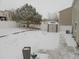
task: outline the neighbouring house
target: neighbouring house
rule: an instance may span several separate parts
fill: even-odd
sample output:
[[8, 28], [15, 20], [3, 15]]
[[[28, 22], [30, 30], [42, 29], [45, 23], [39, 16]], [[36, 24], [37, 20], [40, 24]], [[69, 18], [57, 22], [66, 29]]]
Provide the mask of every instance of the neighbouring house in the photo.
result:
[[65, 32], [66, 34], [67, 30], [70, 34], [72, 31], [72, 4], [71, 6], [64, 9], [60, 11], [59, 12], [59, 20], [58, 20], [60, 27], [59, 26], [59, 31]]
[[10, 11], [6, 10], [4, 11], [0, 11], [0, 21], [4, 21], [11, 20], [11, 18]]
[[17, 27], [17, 25], [15, 21], [11, 21], [12, 19], [11, 18], [11, 14], [9, 10], [1, 11], [0, 9], [0, 28], [12, 28]]
[[72, 7], [72, 30], [73, 36], [75, 39], [78, 45], [79, 45], [79, 0], [74, 0]]
[[63, 10], [59, 11], [59, 24], [62, 25], [72, 25], [72, 7], [68, 7], [70, 8], [67, 8]]

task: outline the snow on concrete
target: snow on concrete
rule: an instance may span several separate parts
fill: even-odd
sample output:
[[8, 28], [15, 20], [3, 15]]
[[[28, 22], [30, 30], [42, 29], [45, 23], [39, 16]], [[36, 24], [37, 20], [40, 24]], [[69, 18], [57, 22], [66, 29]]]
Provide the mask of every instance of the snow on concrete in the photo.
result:
[[73, 46], [75, 48], [77, 45], [74, 39], [74, 37], [73, 39], [71, 34], [64, 34], [64, 40], [65, 38], [68, 46]]
[[[61, 35], [63, 38], [63, 40], [64, 38], [68, 46], [71, 46], [75, 48], [77, 45], [73, 37], [72, 36], [71, 31], [72, 33], [72, 26], [60, 26], [60, 31]], [[69, 30], [70, 32], [70, 34], [66, 34], [66, 30]]]

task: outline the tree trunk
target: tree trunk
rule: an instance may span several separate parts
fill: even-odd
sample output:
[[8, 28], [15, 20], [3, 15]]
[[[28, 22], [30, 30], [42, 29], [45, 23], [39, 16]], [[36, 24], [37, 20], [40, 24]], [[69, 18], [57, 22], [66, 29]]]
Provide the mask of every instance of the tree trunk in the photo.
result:
[[29, 28], [29, 24], [30, 25], [28, 20], [27, 24], [27, 28]]
[[29, 28], [29, 24], [27, 24], [27, 28]]

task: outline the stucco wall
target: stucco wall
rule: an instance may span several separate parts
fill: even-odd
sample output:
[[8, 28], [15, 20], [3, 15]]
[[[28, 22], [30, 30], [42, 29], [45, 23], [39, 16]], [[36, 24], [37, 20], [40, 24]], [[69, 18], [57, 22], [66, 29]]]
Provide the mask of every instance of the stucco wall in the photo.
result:
[[59, 19], [60, 26], [61, 25], [71, 25], [72, 23], [72, 7], [68, 8], [59, 12], [60, 21]]
[[72, 20], [73, 30], [73, 34], [75, 37], [75, 39], [79, 46], [79, 0], [74, 0], [72, 11]]

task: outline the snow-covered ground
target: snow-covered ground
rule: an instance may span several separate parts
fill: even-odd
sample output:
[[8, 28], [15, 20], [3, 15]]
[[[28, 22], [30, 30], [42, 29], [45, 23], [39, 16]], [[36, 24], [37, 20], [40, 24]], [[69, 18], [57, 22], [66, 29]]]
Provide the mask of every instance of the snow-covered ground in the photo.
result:
[[55, 33], [50, 33], [38, 31], [28, 31], [30, 32], [25, 31], [27, 32], [16, 34], [12, 34], [8, 36], [1, 38], [0, 39], [0, 47], [1, 45], [0, 49], [0, 53], [1, 51], [0, 56], [1, 56], [0, 59], [6, 59], [4, 58], [9, 59], [22, 59], [22, 51], [23, 47], [25, 47], [30, 46], [32, 50], [32, 52], [35, 52], [41, 50], [39, 49], [50, 50], [48, 49], [53, 50], [58, 47], [59, 38], [59, 34]]
[[17, 26], [16, 22], [12, 21], [0, 21], [0, 37], [3, 36], [9, 35], [9, 34], [17, 32], [25, 31], [25, 29], [21, 28], [17, 28]]
[[0, 36], [7, 35], [11, 35], [9, 34], [19, 32], [23, 31], [27, 31], [25, 29], [19, 28], [6, 28], [4, 29], [0, 29]]
[[[79, 53], [77, 49], [74, 47], [76, 47], [76, 43], [75, 42], [71, 36], [72, 36], [71, 34], [67, 34], [64, 32], [60, 32], [56, 33], [43, 31], [37, 30], [39, 31], [26, 31], [25, 29], [17, 28], [3, 28], [1, 29], [0, 30], [0, 36], [2, 36], [4, 37], [2, 37], [0, 39], [0, 59], [23, 59], [22, 49], [25, 47], [30, 46], [32, 50], [31, 53], [35, 52], [36, 53], [38, 54], [38, 58], [40, 58], [39, 55], [44, 53], [41, 52], [45, 52], [48, 56], [49, 55], [48, 59], [78, 59], [79, 57]], [[4, 36], [2, 35], [6, 35]]]
[[[74, 39], [73, 37], [72, 39], [72, 33], [71, 35], [72, 31], [72, 26], [60, 26], [60, 31], [61, 35], [63, 38], [64, 39], [65, 39], [68, 46], [73, 46], [75, 48], [77, 45]], [[69, 30], [70, 32], [70, 34], [66, 34], [66, 30]]]

